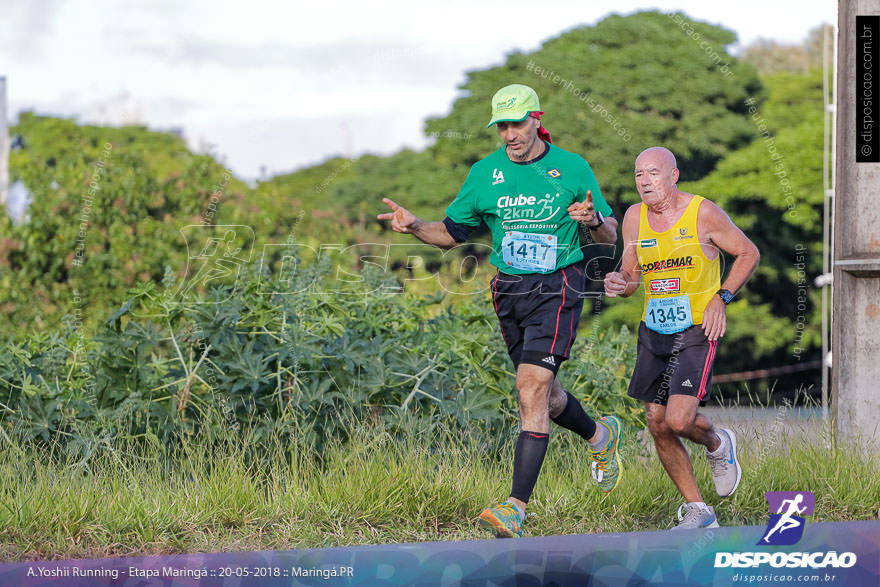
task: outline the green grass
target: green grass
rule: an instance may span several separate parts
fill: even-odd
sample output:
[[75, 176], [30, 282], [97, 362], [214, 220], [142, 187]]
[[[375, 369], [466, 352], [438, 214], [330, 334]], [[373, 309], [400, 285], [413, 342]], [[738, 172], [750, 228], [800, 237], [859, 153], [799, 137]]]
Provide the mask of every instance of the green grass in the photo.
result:
[[[51, 452], [6, 444], [0, 453], [0, 559], [7, 561], [179, 553], [303, 548], [488, 538], [473, 520], [484, 506], [509, 494], [511, 453], [509, 446], [493, 457], [479, 440], [419, 431], [397, 440], [386, 433], [360, 428], [348, 443], [331, 445], [318, 456], [304, 442], [258, 448], [245, 437], [216, 443], [192, 441], [169, 457], [157, 445], [98, 443], [87, 459], [45, 455]], [[556, 430], [530, 508], [526, 529], [529, 536], [657, 530], [671, 527], [680, 498], [651, 450], [637, 443], [632, 430], [626, 434], [625, 479], [614, 493], [602, 494], [591, 481], [585, 443], [570, 433]], [[812, 490], [817, 496], [815, 521], [875, 519], [880, 498], [880, 477], [876, 473], [877, 463], [849, 451], [778, 440], [779, 449], [760, 454], [754, 438], [744, 443], [741, 459], [745, 469], [744, 481], [733, 498], [720, 499], [715, 495], [705, 459], [695, 449], [695, 470], [706, 501], [715, 506], [722, 525], [766, 524], [765, 490]]]

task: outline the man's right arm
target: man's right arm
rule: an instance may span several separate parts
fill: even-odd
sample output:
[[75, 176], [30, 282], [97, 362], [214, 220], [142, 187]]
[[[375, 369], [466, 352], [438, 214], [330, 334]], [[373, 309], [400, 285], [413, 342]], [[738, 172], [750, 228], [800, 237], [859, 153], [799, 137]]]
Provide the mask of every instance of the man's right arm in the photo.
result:
[[459, 244], [450, 234], [446, 226], [443, 222], [427, 222], [416, 218], [415, 222], [409, 226], [409, 232], [421, 241], [439, 248], [448, 249], [452, 248]]
[[412, 234], [422, 242], [439, 248], [450, 249], [459, 243], [451, 236], [444, 222], [427, 222], [420, 219], [406, 209], [387, 198], [383, 198], [383, 202], [391, 208], [392, 212], [377, 215], [378, 220], [391, 220], [391, 226], [394, 231], [407, 234]]
[[630, 297], [638, 288], [641, 281], [641, 271], [638, 261], [636, 246], [638, 240], [639, 204], [635, 204], [628, 209], [624, 217], [622, 231], [624, 246], [620, 270], [606, 275], [605, 280], [605, 292], [610, 297]]

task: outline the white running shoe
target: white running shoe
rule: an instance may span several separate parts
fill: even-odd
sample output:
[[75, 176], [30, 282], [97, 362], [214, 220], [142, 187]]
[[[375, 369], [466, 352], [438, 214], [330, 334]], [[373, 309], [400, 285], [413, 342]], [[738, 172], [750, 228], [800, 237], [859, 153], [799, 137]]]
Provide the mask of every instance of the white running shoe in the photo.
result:
[[726, 497], [734, 493], [740, 482], [742, 474], [742, 470], [736, 455], [736, 436], [730, 429], [721, 428], [716, 431], [723, 444], [719, 448], [720, 454], [714, 455], [706, 451], [708, 461], [710, 465], [717, 494], [722, 497]]
[[[683, 503], [679, 508], [677, 514], [679, 523], [671, 529], [673, 530], [711, 528], [720, 528], [714, 510], [711, 506], [702, 506], [695, 503]], [[681, 511], [684, 510], [684, 515]]]

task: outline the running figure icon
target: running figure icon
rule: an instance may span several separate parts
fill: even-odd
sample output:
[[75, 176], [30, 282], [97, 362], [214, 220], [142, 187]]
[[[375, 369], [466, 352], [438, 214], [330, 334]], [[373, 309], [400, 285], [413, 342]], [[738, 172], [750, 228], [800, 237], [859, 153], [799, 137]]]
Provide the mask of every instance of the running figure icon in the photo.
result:
[[[783, 500], [777, 512], [776, 513], [781, 515], [776, 524], [763, 538], [762, 541], [769, 544], [769, 540], [770, 536], [777, 532], [780, 534], [787, 530], [799, 527], [803, 524], [803, 521], [794, 517], [795, 515], [804, 513], [808, 508], [805, 504], [802, 508], [800, 505], [803, 501], [804, 497], [802, 493], [799, 493], [792, 499]], [[787, 511], [783, 512], [787, 505]]]

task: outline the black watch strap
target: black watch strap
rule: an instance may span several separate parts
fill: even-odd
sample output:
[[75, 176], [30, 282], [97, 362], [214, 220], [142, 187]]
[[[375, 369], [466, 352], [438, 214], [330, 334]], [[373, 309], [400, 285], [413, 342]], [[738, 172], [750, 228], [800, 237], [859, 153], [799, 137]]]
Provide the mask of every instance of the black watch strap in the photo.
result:
[[601, 213], [597, 210], [595, 210], [595, 214], [598, 219], [598, 223], [592, 226], [587, 225], [588, 230], [595, 230], [602, 226], [605, 222], [604, 218]]
[[716, 292], [725, 304], [726, 305], [730, 304], [734, 297], [733, 293], [726, 289], [721, 289]]

